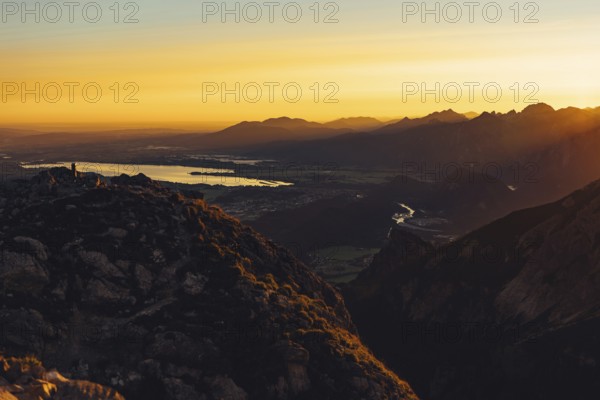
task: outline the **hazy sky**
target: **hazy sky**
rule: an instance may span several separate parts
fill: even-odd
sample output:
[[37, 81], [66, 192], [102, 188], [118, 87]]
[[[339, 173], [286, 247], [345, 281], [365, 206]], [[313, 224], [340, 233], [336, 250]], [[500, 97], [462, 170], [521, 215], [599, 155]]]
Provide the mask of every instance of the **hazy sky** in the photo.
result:
[[[463, 2], [425, 2], [430, 14], [422, 15], [422, 2], [344, 0], [336, 2], [237, 2], [239, 11], [222, 16], [221, 9], [235, 10], [236, 2], [205, 2], [194, 0], [119, 2], [113, 0], [67, 6], [62, 2], [26, 2], [30, 14], [23, 14], [22, 3], [1, 2], [0, 124], [88, 124], [93, 125], [199, 127], [250, 119], [255, 120], [284, 115], [322, 121], [340, 117], [365, 115], [386, 118], [420, 115], [449, 107], [462, 112], [473, 111], [522, 109], [535, 99], [556, 106], [600, 106], [600, 24], [600, 2], [593, 0], [522, 2], [509, 1], [479, 2], [470, 6]], [[95, 24], [98, 8], [103, 14]], [[223, 84], [228, 94], [222, 98]]]

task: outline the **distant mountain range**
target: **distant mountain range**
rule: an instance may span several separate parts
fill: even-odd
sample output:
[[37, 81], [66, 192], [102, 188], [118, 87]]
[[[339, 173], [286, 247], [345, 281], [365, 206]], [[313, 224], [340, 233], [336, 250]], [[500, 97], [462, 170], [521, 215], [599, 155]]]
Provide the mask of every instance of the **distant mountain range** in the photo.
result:
[[284, 144], [275, 144], [260, 150], [267, 154], [277, 154], [298, 160], [307, 159], [325, 159], [347, 164], [372, 164], [376, 161], [380, 165], [397, 166], [407, 161], [416, 161], [427, 160], [439, 162], [463, 161], [484, 162], [503, 159], [558, 142], [578, 133], [583, 133], [600, 126], [600, 112], [596, 110], [585, 110], [574, 108], [561, 109], [557, 111], [545, 104], [538, 104], [527, 107], [520, 113], [512, 111], [506, 114], [494, 113], [484, 113], [471, 120], [450, 110], [413, 120], [407, 118], [364, 135], [344, 135], [317, 141], [309, 141], [288, 146]]
[[384, 123], [374, 118], [365, 117], [345, 118], [322, 124], [301, 119], [284, 117], [270, 119], [260, 122], [243, 122], [215, 133], [202, 136], [191, 134], [170, 138], [171, 144], [204, 149], [220, 148], [225, 149], [230, 148], [236, 149], [251, 146], [261, 145], [276, 142], [293, 142], [325, 139], [348, 134], [376, 131], [405, 129], [428, 124], [444, 123], [466, 121], [466, 117], [451, 110], [436, 112], [423, 118], [413, 119], [405, 118], [398, 122]]
[[341, 165], [352, 165], [366, 168], [381, 167], [397, 169], [399, 175], [411, 168], [419, 178], [427, 175], [427, 171], [439, 171], [446, 167], [475, 167], [480, 174], [485, 168], [510, 185], [518, 188], [523, 197], [529, 199], [529, 205], [539, 204], [565, 195], [597, 178], [596, 171], [600, 170], [600, 158], [596, 157], [600, 150], [600, 109], [585, 109], [569, 108], [557, 110], [543, 103], [526, 107], [522, 112], [496, 113], [484, 113], [472, 120], [451, 111], [435, 114], [419, 120], [404, 120], [365, 134], [349, 134], [320, 140], [306, 141], [292, 145], [284, 143], [271, 144], [249, 154], [255, 157], [261, 156], [307, 163], [323, 160]]
[[226, 150], [241, 149], [274, 142], [299, 141], [329, 138], [351, 132], [368, 132], [399, 123], [412, 127], [431, 122], [451, 122], [467, 119], [462, 115], [448, 111], [413, 120], [406, 118], [401, 121], [392, 121], [385, 123], [374, 118], [366, 117], [344, 118], [325, 123], [311, 122], [303, 119], [283, 117], [269, 119], [262, 121], [245, 121], [217, 132], [209, 133], [199, 133], [170, 129], [136, 129], [90, 132], [40, 132], [33, 130], [24, 130], [8, 128], [0, 128], [0, 144], [7, 149], [19, 150], [37, 148], [51, 149], [60, 146], [69, 146], [104, 142], [108, 141], [133, 146], [160, 146], [179, 147], [183, 149], [206, 150]]

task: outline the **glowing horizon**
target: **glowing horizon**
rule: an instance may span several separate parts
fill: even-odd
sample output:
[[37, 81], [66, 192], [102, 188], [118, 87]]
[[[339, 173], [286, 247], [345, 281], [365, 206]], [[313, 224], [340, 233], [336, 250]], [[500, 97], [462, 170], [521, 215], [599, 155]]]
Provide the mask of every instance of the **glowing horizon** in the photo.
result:
[[[274, 13], [274, 23], [269, 23], [266, 13], [259, 23], [247, 23], [242, 12], [240, 22], [222, 23], [219, 13], [210, 16], [205, 3], [183, 0], [168, 4], [155, 0], [147, 0], [136, 10], [121, 3], [117, 24], [110, 3], [102, 4], [103, 16], [99, 23], [87, 22], [75, 11], [73, 24], [65, 14], [58, 23], [29, 20], [22, 24], [20, 14], [12, 15], [3, 10], [1, 47], [3, 51], [0, 126], [68, 126], [91, 129], [134, 128], [215, 129], [245, 120], [262, 120], [283, 115], [321, 122], [355, 116], [367, 116], [385, 121], [406, 116], [415, 117], [451, 108], [458, 112], [510, 111], [526, 108], [526, 95], [559, 109], [571, 106], [583, 108], [600, 106], [600, 56], [592, 50], [600, 48], [600, 30], [594, 17], [600, 10], [600, 4], [581, 0], [566, 5], [556, 0], [539, 3], [539, 10], [524, 8], [526, 2], [520, 3], [519, 24], [510, 8], [515, 1], [498, 1], [504, 14], [498, 23], [485, 22], [482, 13], [475, 13], [475, 22], [445, 22], [453, 14], [443, 14], [439, 24], [431, 16], [422, 24], [420, 14], [402, 16], [405, 4], [384, 0], [369, 5], [353, 0], [338, 3], [339, 9], [320, 2], [319, 24], [314, 22], [313, 2], [299, 1], [304, 16], [296, 23], [285, 22], [282, 13]], [[236, 102], [232, 93], [222, 101], [220, 92], [207, 96], [207, 89], [214, 89], [213, 82], [232, 90], [239, 81], [241, 102]], [[431, 90], [439, 83], [439, 103], [431, 93], [422, 101], [421, 92], [405, 97], [407, 89], [414, 89], [413, 83]], [[96, 104], [83, 97], [80, 88], [91, 82], [103, 92]], [[487, 100], [480, 89], [487, 84], [503, 90], [498, 102]], [[303, 94], [298, 102], [287, 101], [280, 89], [288, 83], [292, 94], [299, 86]], [[23, 104], [21, 85], [42, 94], [40, 103], [35, 103], [35, 94], [26, 95]], [[66, 82], [78, 83], [71, 103]], [[263, 94], [261, 101], [252, 104], [256, 88], [255, 81]], [[466, 83], [479, 84], [471, 101]], [[268, 101], [270, 87], [265, 82], [276, 83], [273, 102]], [[62, 97], [54, 104], [56, 86], [55, 81], [62, 90]], [[130, 13], [139, 23], [121, 23]], [[339, 23], [322, 23], [329, 13]], [[464, 92], [456, 103], [456, 90], [457, 84]], [[531, 14], [539, 23], [522, 23]], [[129, 93], [137, 103], [123, 101]], [[332, 93], [334, 102], [325, 102], [325, 96]], [[316, 82], [319, 86], [319, 99], [315, 102]], [[119, 101], [114, 101], [118, 89]]]

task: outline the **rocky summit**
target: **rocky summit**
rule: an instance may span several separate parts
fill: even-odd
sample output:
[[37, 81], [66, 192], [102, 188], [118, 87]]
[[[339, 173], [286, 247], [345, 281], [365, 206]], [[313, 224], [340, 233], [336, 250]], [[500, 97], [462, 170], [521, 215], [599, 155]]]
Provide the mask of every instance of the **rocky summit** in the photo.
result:
[[[33, 355], [71, 379], [92, 381], [114, 389], [128, 399], [226, 400], [277, 399], [417, 399], [410, 387], [379, 362], [360, 341], [340, 294], [284, 250], [203, 200], [165, 188], [143, 176], [107, 179], [94, 174], [83, 174], [56, 167], [29, 180], [4, 181], [0, 186], [0, 348], [10, 355]], [[74, 396], [68, 399], [118, 398]]]
[[46, 370], [38, 360], [33, 357], [16, 358], [12, 357], [5, 357], [0, 355], [0, 400], [44, 400], [48, 399], [59, 400], [125, 400], [116, 390], [86, 381], [67, 379], [55, 370]]

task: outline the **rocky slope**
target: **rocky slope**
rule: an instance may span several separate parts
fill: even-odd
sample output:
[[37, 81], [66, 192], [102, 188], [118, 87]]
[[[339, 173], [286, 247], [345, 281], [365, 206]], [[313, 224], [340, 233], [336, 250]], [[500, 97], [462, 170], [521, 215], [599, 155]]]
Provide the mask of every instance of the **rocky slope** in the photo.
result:
[[204, 201], [190, 198], [164, 188], [142, 176], [113, 178], [109, 184], [96, 175], [74, 175], [65, 168], [55, 168], [31, 179], [5, 182], [0, 187], [0, 327], [0, 347], [12, 354], [32, 354], [74, 379], [88, 379], [115, 388], [128, 399], [249, 399], [416, 399], [409, 386], [388, 370], [361, 344], [340, 294], [297, 261], [291, 255]]
[[600, 180], [558, 202], [514, 213], [476, 231], [445, 247], [437, 248], [406, 232], [394, 231], [389, 243], [375, 259], [371, 267], [346, 289], [348, 306], [364, 340], [397, 371], [407, 378], [424, 399], [593, 399], [600, 393], [600, 242]]
[[0, 355], [0, 400], [45, 400], [49, 399], [58, 400], [125, 400], [122, 396], [113, 389], [101, 386], [92, 382], [67, 379], [55, 370], [46, 370], [38, 360], [32, 357], [21, 358], [7, 357]]

